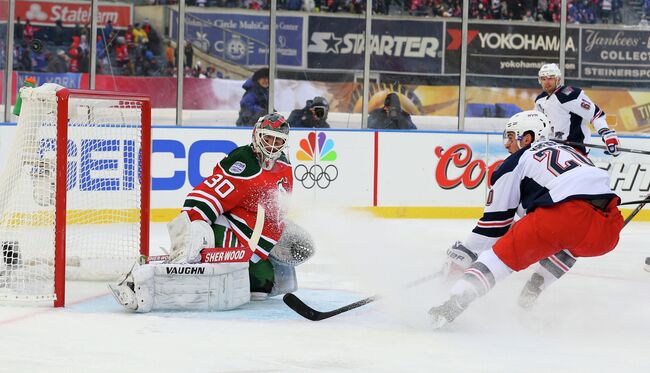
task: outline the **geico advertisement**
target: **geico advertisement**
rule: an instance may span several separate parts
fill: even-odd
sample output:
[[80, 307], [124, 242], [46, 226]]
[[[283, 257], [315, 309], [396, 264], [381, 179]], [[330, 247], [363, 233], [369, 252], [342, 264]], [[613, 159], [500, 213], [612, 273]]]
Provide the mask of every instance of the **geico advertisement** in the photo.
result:
[[[372, 206], [373, 176], [373, 146], [374, 140], [372, 132], [359, 132], [292, 130], [286, 152], [293, 166], [294, 180], [294, 191], [292, 199], [292, 207], [303, 207], [321, 204], [329, 206]], [[152, 208], [167, 208], [180, 207], [186, 194], [210, 175], [216, 163], [236, 147], [251, 143], [252, 137], [252, 129], [176, 128], [155, 128], [153, 133], [152, 156]]]

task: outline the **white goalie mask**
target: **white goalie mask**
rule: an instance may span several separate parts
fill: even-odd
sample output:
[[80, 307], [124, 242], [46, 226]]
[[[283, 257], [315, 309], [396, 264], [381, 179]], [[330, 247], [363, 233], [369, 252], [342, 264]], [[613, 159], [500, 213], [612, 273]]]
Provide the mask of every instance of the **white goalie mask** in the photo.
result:
[[509, 119], [505, 126], [503, 134], [504, 145], [509, 141], [508, 137], [508, 133], [513, 132], [515, 135], [518, 142], [521, 140], [526, 132], [532, 131], [534, 135], [534, 142], [549, 140], [552, 130], [550, 122], [548, 118], [545, 114], [535, 110], [528, 110], [516, 114]]
[[538, 80], [541, 85], [541, 78], [543, 77], [553, 77], [557, 78], [557, 85], [561, 84], [561, 80], [562, 76], [561, 71], [558, 65], [554, 63], [549, 63], [551, 64], [544, 64], [540, 69], [538, 73]]
[[259, 118], [254, 126], [252, 147], [254, 151], [257, 155], [261, 165], [264, 170], [270, 170], [274, 167], [275, 162], [282, 154], [283, 150], [287, 147], [287, 143], [290, 127], [283, 116], [277, 113], [272, 113]]

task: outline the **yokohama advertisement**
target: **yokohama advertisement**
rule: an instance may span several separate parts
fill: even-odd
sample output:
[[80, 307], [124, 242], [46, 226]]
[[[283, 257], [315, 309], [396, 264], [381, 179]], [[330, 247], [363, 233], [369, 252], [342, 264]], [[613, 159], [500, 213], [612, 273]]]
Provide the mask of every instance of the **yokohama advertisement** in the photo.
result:
[[582, 53], [581, 78], [588, 79], [624, 80], [643, 81], [650, 81], [650, 31], [590, 29], [582, 29]]
[[[371, 55], [370, 68], [375, 71], [384, 72], [415, 72], [423, 74], [442, 74], [442, 51], [441, 47], [443, 27], [443, 22], [421, 21], [409, 21], [373, 20], [372, 24]], [[308, 67], [314, 69], [363, 70], [365, 41], [364, 36], [365, 24], [362, 18], [353, 18], [309, 16]]]
[[[54, 26], [57, 20], [61, 20], [64, 26], [74, 26], [76, 23], [82, 25], [91, 23], [91, 11], [90, 0], [84, 3], [80, 2], [64, 1], [16, 1], [16, 6], [15, 11], [16, 17], [24, 21], [28, 19], [35, 25]], [[100, 2], [98, 6], [99, 17], [97, 22], [100, 26], [104, 25], [110, 20], [115, 28], [126, 29], [128, 25], [133, 23], [133, 5], [124, 3], [106, 3]], [[0, 12], [5, 13], [7, 8], [4, 7]], [[6, 20], [6, 13], [1, 17]]]
[[[511, 25], [481, 23], [469, 25], [468, 35], [467, 62], [467, 70], [469, 74], [506, 77], [529, 76], [536, 77], [540, 66], [545, 63], [556, 62], [559, 58], [560, 39], [559, 28], [533, 25]], [[447, 23], [446, 62], [445, 73], [459, 73], [459, 66], [461, 47], [461, 32], [459, 23]], [[566, 72], [568, 76], [577, 76], [578, 57], [579, 45], [578, 30], [570, 28], [567, 32], [566, 53]]]

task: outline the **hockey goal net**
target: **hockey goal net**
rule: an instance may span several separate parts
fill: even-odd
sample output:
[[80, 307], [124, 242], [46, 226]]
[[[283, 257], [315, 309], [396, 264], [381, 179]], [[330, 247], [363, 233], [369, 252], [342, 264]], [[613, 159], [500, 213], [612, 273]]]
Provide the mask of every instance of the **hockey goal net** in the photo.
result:
[[0, 301], [53, 301], [56, 308], [65, 305], [65, 279], [113, 279], [127, 271], [140, 255], [148, 255], [149, 227], [150, 156], [151, 152], [150, 101], [148, 97], [128, 94], [65, 89], [55, 85], [45, 84], [39, 88], [21, 88], [22, 106], [15, 135], [0, 175], [0, 241], [2, 248], [0, 267]]

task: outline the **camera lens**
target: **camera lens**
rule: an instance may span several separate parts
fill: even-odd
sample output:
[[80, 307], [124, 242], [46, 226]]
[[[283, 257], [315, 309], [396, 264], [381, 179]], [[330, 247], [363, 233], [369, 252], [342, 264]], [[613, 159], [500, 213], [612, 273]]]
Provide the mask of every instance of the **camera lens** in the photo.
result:
[[324, 108], [320, 107], [315, 107], [314, 110], [315, 115], [319, 118], [323, 118], [325, 114], [325, 112]]
[[39, 39], [35, 39], [30, 42], [29, 47], [32, 51], [36, 53], [40, 53], [42, 51], [43, 47], [43, 43]]

